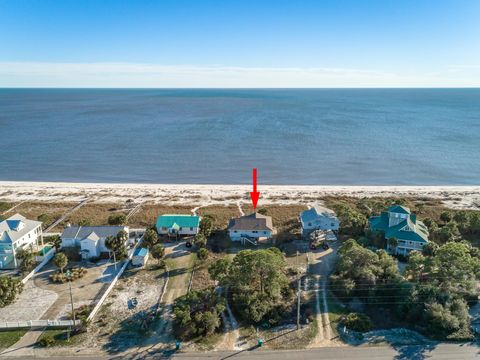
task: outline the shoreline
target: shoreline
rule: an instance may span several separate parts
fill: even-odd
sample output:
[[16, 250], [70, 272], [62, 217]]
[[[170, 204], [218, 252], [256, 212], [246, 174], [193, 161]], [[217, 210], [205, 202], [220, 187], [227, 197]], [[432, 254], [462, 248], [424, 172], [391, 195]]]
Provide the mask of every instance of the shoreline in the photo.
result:
[[[250, 201], [249, 196], [252, 185], [167, 184], [84, 183], [52, 182], [0, 181], [0, 201], [18, 202], [23, 201], [34, 201], [57, 202], [80, 201], [87, 198], [97, 202], [111, 203], [128, 201], [173, 204], [231, 204]], [[258, 190], [261, 194], [259, 205], [280, 204], [305, 204], [314, 203], [327, 196], [374, 197], [425, 197], [437, 199], [441, 199], [448, 207], [462, 209], [480, 209], [480, 186], [455, 186], [447, 185], [443, 186], [433, 185], [429, 186], [391, 185], [378, 186], [367, 185], [266, 185], [258, 184]]]

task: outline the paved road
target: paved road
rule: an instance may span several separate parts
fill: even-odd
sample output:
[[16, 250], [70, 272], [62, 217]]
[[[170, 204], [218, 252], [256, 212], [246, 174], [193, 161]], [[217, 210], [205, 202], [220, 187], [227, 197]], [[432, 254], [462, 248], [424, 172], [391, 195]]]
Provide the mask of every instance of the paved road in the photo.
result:
[[[406, 360], [438, 359], [441, 360], [459, 360], [480, 359], [479, 353], [480, 348], [475, 345], [442, 344], [437, 346], [401, 346], [394, 348], [387, 346], [355, 347], [330, 347], [305, 350], [279, 351], [266, 351], [259, 349], [254, 349], [238, 352], [221, 352], [187, 353], [161, 352], [140, 356], [136, 354], [106, 357], [101, 355], [83, 356], [61, 356], [57, 357], [37, 352], [35, 358], [48, 357], [53, 360], [60, 359], [70, 360], [89, 359], [156, 359], [167, 358], [188, 360], [193, 359], [225, 360], [228, 359], [233, 360], [237, 359], [248, 360], [294, 360], [298, 359], [307, 360], [332, 360], [336, 359], [361, 360], [378, 360], [383, 359]], [[19, 357], [14, 357], [0, 356], [0, 359], [19, 359]], [[34, 358], [33, 356], [22, 356], [22, 359]]]

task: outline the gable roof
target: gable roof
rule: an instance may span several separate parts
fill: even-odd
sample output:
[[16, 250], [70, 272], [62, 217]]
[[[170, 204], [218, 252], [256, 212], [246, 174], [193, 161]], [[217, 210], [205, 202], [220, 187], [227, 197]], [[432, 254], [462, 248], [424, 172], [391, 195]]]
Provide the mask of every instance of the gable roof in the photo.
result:
[[172, 227], [178, 228], [183, 227], [187, 228], [192, 227], [199, 227], [200, 217], [195, 215], [175, 214], [166, 214], [158, 217], [156, 224], [158, 229], [163, 227], [170, 228], [174, 228]]
[[89, 235], [82, 239], [81, 241], [86, 241], [86, 240], [95, 242], [96, 244], [100, 239], [100, 238], [96, 233], [92, 231]]
[[273, 231], [272, 218], [268, 216], [263, 215], [256, 212], [252, 213], [252, 214], [236, 218], [231, 219], [228, 226], [228, 230], [243, 230], [248, 231], [246, 230], [257, 231]]
[[406, 214], [410, 214], [411, 212], [409, 208], [401, 205], [393, 205], [388, 208], [388, 212], [399, 213]]
[[[385, 233], [385, 239], [394, 238], [401, 240], [424, 242], [428, 242], [428, 238], [429, 234], [428, 229], [422, 221], [418, 220], [416, 214], [410, 214], [410, 209], [397, 205], [389, 207], [388, 212], [383, 212], [378, 216], [369, 217], [369, 224], [371, 229], [375, 231], [381, 231]], [[403, 211], [408, 211], [409, 216], [404, 220], [393, 226], [389, 227], [389, 212], [400, 213], [406, 213]]]
[[302, 222], [306, 223], [317, 219], [320, 217], [326, 217], [333, 220], [338, 220], [335, 214], [332, 210], [325, 208], [317, 206], [316, 206], [302, 212], [300, 216], [302, 221]]
[[62, 239], [77, 239], [81, 240], [87, 238], [93, 233], [99, 238], [105, 238], [109, 236], [116, 236], [119, 231], [123, 230], [127, 231], [129, 227], [121, 226], [71, 226], [66, 228], [65, 228], [61, 236]]
[[[15, 214], [5, 220], [0, 222], [0, 241], [5, 242], [12, 243], [19, 239], [34, 229], [42, 225], [42, 222], [27, 219], [23, 216], [19, 214]], [[25, 225], [19, 227], [22, 222]]]

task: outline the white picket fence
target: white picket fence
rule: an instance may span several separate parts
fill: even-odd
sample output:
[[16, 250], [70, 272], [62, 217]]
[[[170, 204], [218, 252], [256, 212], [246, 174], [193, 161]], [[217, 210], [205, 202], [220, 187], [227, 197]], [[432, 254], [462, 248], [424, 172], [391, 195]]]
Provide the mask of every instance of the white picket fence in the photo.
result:
[[46, 264], [52, 259], [55, 254], [55, 248], [52, 247], [44, 256], [44, 258], [37, 267], [33, 270], [27, 275], [22, 279], [22, 283], [24, 284]]
[[[68, 327], [74, 325], [73, 320], [28, 320], [30, 321], [6, 322], [0, 322], [0, 329], [4, 330], [7, 329], [30, 328], [39, 327]], [[74, 323], [79, 326], [81, 322], [78, 320]]]

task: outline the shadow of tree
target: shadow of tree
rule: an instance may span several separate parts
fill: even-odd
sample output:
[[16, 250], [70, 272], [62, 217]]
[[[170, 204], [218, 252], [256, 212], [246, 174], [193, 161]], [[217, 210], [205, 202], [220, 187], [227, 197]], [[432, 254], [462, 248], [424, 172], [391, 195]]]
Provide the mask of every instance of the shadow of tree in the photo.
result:
[[137, 312], [130, 317], [119, 323], [120, 329], [110, 335], [107, 343], [102, 347], [108, 354], [114, 354], [130, 350], [139, 346], [151, 335], [157, 323], [160, 319], [160, 314], [155, 315], [156, 306], [152, 306], [147, 309]]

